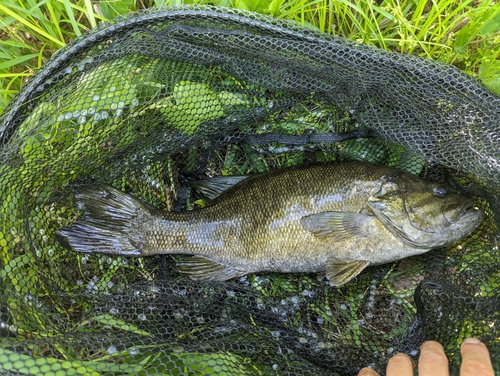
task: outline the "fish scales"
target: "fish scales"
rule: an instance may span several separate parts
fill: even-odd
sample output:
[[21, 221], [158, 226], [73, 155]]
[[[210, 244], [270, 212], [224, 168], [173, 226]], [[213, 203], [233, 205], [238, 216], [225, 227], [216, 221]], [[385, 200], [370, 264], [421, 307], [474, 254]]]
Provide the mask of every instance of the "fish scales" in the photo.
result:
[[[320, 165], [312, 167], [291, 169], [287, 174], [276, 172], [268, 175], [266, 179], [252, 179], [239, 183], [238, 187], [227, 192], [209, 207], [201, 210], [180, 213], [157, 211], [155, 221], [139, 221], [138, 233], [144, 233], [145, 245], [141, 252], [142, 256], [160, 253], [183, 253], [217, 257], [222, 263], [259, 270], [273, 264], [277, 271], [298, 271], [305, 264], [317, 265], [313, 259], [324, 258], [320, 250], [330, 243], [315, 237], [300, 224], [300, 219], [305, 216], [326, 211], [352, 211], [357, 212], [363, 210], [368, 198], [380, 190], [381, 183], [380, 178], [385, 174], [390, 174], [391, 169], [380, 169], [377, 174], [373, 174], [368, 165], [356, 164], [339, 165]], [[345, 179], [349, 172], [354, 174], [355, 178]], [[170, 234], [176, 234], [174, 239]], [[336, 248], [342, 248], [335, 244]]]
[[73, 224], [58, 231], [57, 238], [66, 247], [77, 251], [142, 256], [170, 253], [196, 255], [180, 263], [180, 270], [199, 280], [224, 280], [255, 272], [326, 272], [331, 284], [337, 286], [347, 282], [368, 266], [394, 261], [453, 243], [472, 232], [484, 218], [484, 212], [474, 207], [472, 199], [440, 184], [420, 179], [412, 175], [390, 167], [358, 162], [345, 162], [294, 167], [250, 176], [230, 186], [203, 209], [178, 213], [157, 210], [129, 195], [108, 186], [98, 186], [77, 195], [77, 199], [85, 209], [81, 218]]

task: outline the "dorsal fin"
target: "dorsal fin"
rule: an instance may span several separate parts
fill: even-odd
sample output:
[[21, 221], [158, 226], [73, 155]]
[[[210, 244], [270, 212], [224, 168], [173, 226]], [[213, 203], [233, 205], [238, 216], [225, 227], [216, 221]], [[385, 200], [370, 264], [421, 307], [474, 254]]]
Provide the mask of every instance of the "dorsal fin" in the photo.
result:
[[218, 197], [224, 192], [231, 188], [240, 182], [246, 179], [250, 176], [254, 176], [254, 174], [250, 175], [242, 175], [220, 176], [215, 177], [211, 179], [201, 180], [188, 180], [188, 185], [192, 187], [198, 191], [208, 203], [214, 200]]

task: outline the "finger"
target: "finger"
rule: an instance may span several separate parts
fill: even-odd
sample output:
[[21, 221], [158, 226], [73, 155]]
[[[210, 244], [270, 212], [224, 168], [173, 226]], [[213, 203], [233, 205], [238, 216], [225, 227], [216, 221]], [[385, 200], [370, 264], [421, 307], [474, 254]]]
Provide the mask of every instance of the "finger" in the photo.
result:
[[494, 373], [489, 353], [487, 347], [477, 339], [473, 338], [468, 338], [462, 343], [461, 348], [462, 362], [460, 372], [460, 376], [494, 376]]
[[377, 372], [371, 368], [365, 367], [359, 371], [358, 376], [380, 376], [378, 372]]
[[435, 341], [426, 341], [421, 345], [420, 350], [420, 356], [418, 362], [419, 376], [449, 376], [448, 360], [444, 352], [442, 345]]
[[391, 358], [388, 362], [386, 376], [413, 376], [413, 372], [415, 365], [412, 359], [407, 355], [402, 353], [398, 353]]

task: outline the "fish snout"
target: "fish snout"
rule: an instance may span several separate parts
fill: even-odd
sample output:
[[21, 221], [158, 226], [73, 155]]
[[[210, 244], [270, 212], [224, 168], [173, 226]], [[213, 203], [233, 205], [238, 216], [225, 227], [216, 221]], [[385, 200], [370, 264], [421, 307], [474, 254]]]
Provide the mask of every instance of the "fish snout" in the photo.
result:
[[465, 219], [464, 217], [482, 217], [483, 211], [475, 206], [475, 202], [472, 200], [467, 200], [464, 202], [455, 202], [450, 204], [445, 207], [443, 211], [443, 215], [450, 224], [454, 224], [463, 219]]

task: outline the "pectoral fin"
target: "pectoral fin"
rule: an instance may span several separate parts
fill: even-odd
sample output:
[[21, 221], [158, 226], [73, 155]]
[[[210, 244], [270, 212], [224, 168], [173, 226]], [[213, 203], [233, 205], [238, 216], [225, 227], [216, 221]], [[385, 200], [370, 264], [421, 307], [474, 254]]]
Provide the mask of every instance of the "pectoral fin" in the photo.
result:
[[192, 280], [199, 281], [223, 281], [242, 276], [249, 273], [246, 271], [234, 270], [217, 263], [202, 256], [192, 256], [185, 259], [177, 264], [179, 272], [188, 275]]
[[335, 240], [339, 241], [346, 240], [355, 236], [364, 236], [364, 231], [363, 229], [366, 223], [374, 218], [373, 216], [365, 214], [346, 212], [324, 212], [303, 217], [300, 220], [303, 227], [318, 237], [334, 237]]
[[345, 261], [334, 259], [330, 259], [327, 263], [326, 270], [326, 274], [330, 282], [330, 286], [340, 286], [348, 282], [361, 273], [366, 267], [370, 265], [370, 262], [365, 261], [349, 260]]

